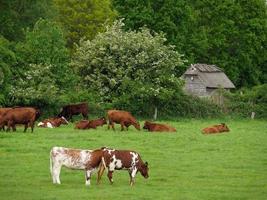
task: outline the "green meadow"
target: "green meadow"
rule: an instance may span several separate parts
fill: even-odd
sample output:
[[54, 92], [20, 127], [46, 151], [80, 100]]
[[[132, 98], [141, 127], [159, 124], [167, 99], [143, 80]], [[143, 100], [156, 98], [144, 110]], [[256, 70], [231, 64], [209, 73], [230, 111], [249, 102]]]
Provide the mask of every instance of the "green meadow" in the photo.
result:
[[[131, 127], [128, 132], [121, 132], [120, 127], [116, 124], [116, 131], [108, 130], [106, 126], [93, 130], [75, 130], [71, 124], [54, 129], [35, 128], [34, 133], [23, 133], [23, 127], [18, 127], [15, 133], [0, 132], [0, 198], [4, 200], [12, 199], [27, 200], [36, 199], [40, 200], [47, 199], [59, 200], [64, 199], [94, 199], [98, 200], [115, 199], [157, 199], [206, 200], [210, 199], [215, 200], [224, 199], [235, 200], [258, 200], [267, 198], [267, 122], [262, 120], [238, 120], [228, 119], [224, 120], [231, 130], [230, 132], [216, 135], [202, 135], [200, 131], [204, 127], [221, 122], [221, 120], [191, 120], [186, 120], [171, 121], [165, 122], [177, 127], [177, 133], [149, 133], [143, 130], [138, 131]], [[63, 168], [61, 172], [61, 185], [53, 185], [49, 170], [49, 153], [52, 146], [60, 146], [83, 149], [94, 149], [105, 146], [120, 149], [135, 150], [140, 153], [143, 160], [149, 163], [149, 179], [144, 179], [139, 172], [136, 177], [136, 182], [133, 187], [129, 187], [129, 176], [127, 171], [115, 171], [113, 175], [114, 184], [110, 185], [105, 173], [100, 184], [96, 186], [96, 172], [93, 176], [90, 187], [85, 187], [84, 172]]]

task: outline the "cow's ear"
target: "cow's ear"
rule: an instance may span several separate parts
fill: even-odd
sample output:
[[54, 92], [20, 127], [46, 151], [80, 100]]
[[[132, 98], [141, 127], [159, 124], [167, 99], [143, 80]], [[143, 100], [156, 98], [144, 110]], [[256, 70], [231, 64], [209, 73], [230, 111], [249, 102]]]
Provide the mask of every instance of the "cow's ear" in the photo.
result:
[[145, 162], [145, 166], [147, 167], [148, 166], [148, 162]]

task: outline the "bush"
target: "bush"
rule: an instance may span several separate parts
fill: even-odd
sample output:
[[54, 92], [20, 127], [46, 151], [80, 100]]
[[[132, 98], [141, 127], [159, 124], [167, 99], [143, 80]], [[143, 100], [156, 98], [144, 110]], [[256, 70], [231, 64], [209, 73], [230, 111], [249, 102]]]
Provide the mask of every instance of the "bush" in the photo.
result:
[[267, 84], [262, 84], [264, 85], [257, 86], [250, 88], [244, 88], [240, 90], [233, 94], [231, 93], [225, 93], [225, 97], [227, 98], [226, 106], [229, 111], [235, 115], [243, 117], [250, 117], [252, 112], [256, 112], [256, 118], [267, 118]]

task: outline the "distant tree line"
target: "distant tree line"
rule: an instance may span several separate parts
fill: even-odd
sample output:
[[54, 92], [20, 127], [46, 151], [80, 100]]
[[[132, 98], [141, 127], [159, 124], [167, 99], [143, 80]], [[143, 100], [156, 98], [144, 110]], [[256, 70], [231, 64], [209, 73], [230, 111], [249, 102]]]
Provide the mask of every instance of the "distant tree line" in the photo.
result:
[[164, 117], [173, 116], [195, 116], [220, 115], [220, 108], [205, 101], [188, 96], [181, 91], [183, 83], [179, 78], [190, 63], [199, 63], [216, 64], [223, 69], [238, 88], [256, 86], [267, 82], [267, 56], [266, 48], [267, 23], [266, 2], [262, 0], [245, 1], [241, 0], [228, 0], [221, 2], [213, 0], [208, 1], [200, 0], [195, 1], [179, 0], [149, 0], [145, 1], [135, 0], [105, 0], [101, 1], [93, 0], [78, 1], [68, 0], [1, 0], [0, 7], [0, 106], [33, 105], [54, 113], [61, 105], [72, 102], [86, 101], [90, 102], [92, 111], [99, 112], [104, 108], [113, 107], [130, 110], [142, 116], [151, 115], [156, 107]]

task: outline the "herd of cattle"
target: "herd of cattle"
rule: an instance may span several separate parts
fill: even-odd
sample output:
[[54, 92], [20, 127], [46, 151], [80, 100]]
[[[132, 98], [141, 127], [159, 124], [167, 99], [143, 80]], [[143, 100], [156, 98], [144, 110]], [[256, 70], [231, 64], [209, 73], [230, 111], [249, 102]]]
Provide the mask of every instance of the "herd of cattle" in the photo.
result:
[[[99, 169], [97, 181], [98, 184], [105, 170], [108, 169], [108, 177], [110, 182], [113, 183], [112, 175], [113, 171], [123, 169], [128, 170], [130, 177], [130, 185], [134, 185], [134, 179], [137, 172], [140, 172], [145, 178], [149, 178], [148, 171], [148, 163], [143, 161], [138, 153], [134, 151], [124, 150], [118, 150], [104, 147], [94, 150], [86, 150], [72, 149], [61, 147], [52, 147], [50, 154], [50, 170], [53, 181], [56, 184], [60, 184], [60, 171], [62, 166], [73, 169], [85, 170], [86, 185], [90, 185], [91, 174], [95, 169]], [[85, 119], [75, 123], [75, 129], [95, 129], [108, 123], [108, 129], [112, 128], [115, 131], [114, 123], [121, 125], [121, 131], [127, 130], [130, 125], [134, 126], [137, 130], [141, 129], [138, 121], [134, 118], [130, 112], [119, 110], [109, 110], [107, 113], [107, 119], [104, 117], [93, 120], [88, 120], [88, 107], [87, 103], [65, 105], [57, 116], [43, 120], [38, 123], [38, 127], [51, 128], [59, 127], [62, 124], [68, 124], [68, 120], [71, 120], [73, 115], [77, 115], [81, 114]], [[16, 132], [16, 125], [25, 125], [24, 132], [30, 127], [32, 132], [33, 132], [35, 122], [40, 116], [40, 111], [32, 107], [14, 107], [10, 108], [0, 108], [0, 130], [5, 130], [5, 127], [7, 127], [6, 131], [10, 131], [11, 127]], [[176, 132], [176, 129], [166, 124], [161, 124], [148, 121], [145, 121], [143, 128], [151, 132]], [[202, 129], [202, 134], [211, 134], [224, 132], [228, 132], [229, 128], [223, 123]]]
[[[75, 123], [75, 129], [95, 129], [99, 126], [107, 125], [107, 121], [105, 117], [93, 120], [88, 120], [88, 103], [80, 103], [78, 104], [73, 104], [64, 106], [59, 114], [55, 117], [49, 118], [42, 121], [38, 123], [38, 127], [51, 128], [59, 127], [62, 124], [68, 124], [68, 120], [71, 120], [73, 115], [77, 115], [81, 114], [85, 119]], [[0, 129], [5, 131], [5, 126], [7, 127], [6, 131], [10, 131], [11, 127], [16, 132], [16, 125], [21, 124], [25, 126], [24, 131], [26, 133], [27, 128], [31, 126], [31, 131], [33, 132], [35, 122], [40, 116], [40, 111], [32, 107], [13, 107], [11, 108], [0, 108]], [[132, 125], [138, 130], [140, 130], [140, 125], [138, 121], [134, 118], [130, 112], [119, 110], [108, 110], [107, 114], [108, 122], [108, 130], [111, 126], [113, 130], [115, 130], [114, 123], [121, 125], [121, 131], [128, 130], [128, 127]], [[149, 121], [145, 121], [143, 128], [151, 132], [176, 132], [175, 128], [170, 126], [170, 125], [151, 122]], [[228, 132], [229, 129], [224, 123], [210, 127], [205, 128], [201, 131], [205, 134], [211, 134], [215, 133]]]

